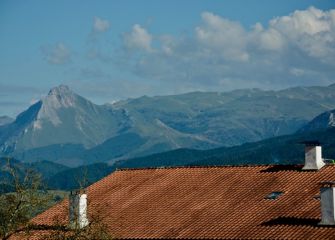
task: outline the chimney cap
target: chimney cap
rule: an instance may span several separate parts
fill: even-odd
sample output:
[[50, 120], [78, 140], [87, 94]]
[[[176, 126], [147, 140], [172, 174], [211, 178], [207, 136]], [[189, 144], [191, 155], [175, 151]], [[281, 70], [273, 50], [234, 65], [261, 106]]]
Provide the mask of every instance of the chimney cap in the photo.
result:
[[335, 187], [335, 181], [323, 181], [325, 182], [320, 182], [321, 187]]
[[320, 141], [316, 140], [311, 140], [307, 141], [302, 141], [298, 143], [303, 144], [307, 146], [321, 146], [321, 145]]

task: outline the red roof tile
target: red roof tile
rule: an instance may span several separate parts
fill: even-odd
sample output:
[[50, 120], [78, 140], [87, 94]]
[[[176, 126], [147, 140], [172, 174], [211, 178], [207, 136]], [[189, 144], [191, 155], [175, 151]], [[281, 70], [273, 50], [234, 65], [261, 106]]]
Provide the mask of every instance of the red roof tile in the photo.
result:
[[[117, 171], [92, 185], [87, 190], [89, 204], [88, 215], [100, 214], [104, 223], [108, 225], [111, 234], [118, 238], [213, 238], [236, 239], [335, 239], [335, 227], [318, 226], [321, 219], [320, 201], [314, 197], [319, 195], [320, 182], [335, 180], [335, 165], [328, 165], [317, 171], [301, 171], [302, 166], [252, 166], [210, 167], [121, 170]], [[66, 200], [34, 218], [34, 224], [52, 224], [56, 217], [66, 225], [68, 211]], [[269, 193], [279, 191], [285, 192], [275, 200], [264, 199]]]

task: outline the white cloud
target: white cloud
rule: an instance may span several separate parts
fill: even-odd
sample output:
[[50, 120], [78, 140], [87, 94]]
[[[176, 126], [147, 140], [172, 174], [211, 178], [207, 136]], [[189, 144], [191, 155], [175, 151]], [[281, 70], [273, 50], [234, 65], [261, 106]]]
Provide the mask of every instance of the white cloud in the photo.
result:
[[286, 37], [287, 40], [290, 44], [306, 53], [311, 57], [320, 58], [324, 58], [325, 61], [335, 60], [335, 48], [334, 50], [335, 42], [335, 10], [328, 11], [324, 11], [311, 7], [303, 11], [296, 11], [288, 16], [279, 17], [275, 18], [270, 21], [270, 27], [276, 30]]
[[195, 31], [197, 40], [207, 48], [213, 51], [221, 53], [224, 57], [232, 60], [241, 61], [246, 61], [250, 58], [248, 54], [245, 50], [246, 44], [246, 33], [243, 27], [239, 23], [230, 21], [230, 20], [222, 18], [219, 16], [209, 12], [205, 12], [201, 14], [203, 25], [196, 27]]
[[144, 28], [139, 25], [140, 24], [135, 24], [132, 29], [133, 30], [129, 33], [125, 33], [123, 37], [125, 47], [128, 49], [140, 49], [148, 51], [151, 51], [152, 49], [151, 45], [152, 41], [152, 35], [148, 33], [148, 31]]
[[108, 30], [110, 27], [110, 22], [107, 20], [97, 17], [94, 18], [93, 28], [93, 32], [96, 33], [100, 33], [108, 31]]
[[64, 64], [70, 61], [71, 57], [71, 53], [68, 47], [66, 47], [64, 43], [60, 42], [53, 46], [45, 46], [41, 48], [45, 59], [48, 63], [58, 65]]
[[288, 16], [278, 17], [271, 20], [270, 23], [271, 26], [276, 28], [287, 35], [290, 39], [298, 36], [302, 34], [313, 35], [322, 32], [331, 30], [329, 23], [328, 17], [328, 13], [310, 6], [307, 10], [298, 10]]
[[277, 30], [273, 28], [269, 28], [269, 29], [258, 32], [257, 37], [258, 35], [258, 39], [259, 47], [266, 50], [281, 50], [283, 47], [285, 43], [285, 40], [281, 33], [277, 31]]
[[[331, 84], [335, 79], [335, 10], [324, 11], [311, 7], [302, 11], [296, 11], [289, 15], [271, 19], [267, 25], [257, 23], [249, 29], [245, 28], [241, 24], [210, 12], [201, 13], [201, 21], [190, 33], [177, 36], [166, 34], [158, 36], [153, 36], [145, 29], [139, 25], [134, 25], [132, 31], [125, 34], [123, 39], [126, 52], [118, 57], [118, 63], [145, 81], [155, 80], [168, 91], [176, 86], [180, 89], [225, 90], [250, 87], [271, 88], [280, 88], [301, 85]], [[142, 54], [130, 55], [128, 49], [139, 49], [144, 50]], [[152, 44], [153, 39], [157, 40], [157, 44]]]

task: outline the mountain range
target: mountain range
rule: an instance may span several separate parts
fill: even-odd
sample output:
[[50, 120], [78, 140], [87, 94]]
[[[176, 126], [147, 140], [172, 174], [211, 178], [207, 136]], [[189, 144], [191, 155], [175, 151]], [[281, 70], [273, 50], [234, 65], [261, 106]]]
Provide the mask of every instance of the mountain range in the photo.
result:
[[246, 143], [238, 146], [217, 148], [208, 150], [180, 149], [159, 153], [143, 157], [123, 160], [118, 161], [113, 165], [114, 169], [119, 168], [136, 168], [159, 167], [184, 166], [200, 166], [241, 165], [278, 164], [282, 165], [289, 164], [304, 164], [304, 146], [300, 142], [307, 141], [313, 141], [317, 140], [321, 142], [323, 148], [322, 152], [324, 159], [335, 159], [335, 128], [331, 126], [328, 128], [319, 128], [315, 130], [305, 131], [300, 131], [294, 134], [275, 137], [256, 142]]
[[12, 156], [24, 162], [31, 162], [47, 160], [70, 166], [78, 166], [84, 164], [92, 164], [98, 162], [119, 163], [127, 159], [140, 157], [155, 153], [183, 148], [189, 148], [197, 151], [220, 147], [226, 148], [250, 142], [260, 141], [269, 138], [294, 133], [299, 130], [308, 128], [308, 122], [321, 113], [335, 109], [335, 85], [324, 87], [298, 87], [277, 91], [265, 91], [258, 89], [237, 90], [230, 92], [196, 92], [178, 95], [149, 97], [145, 96], [138, 98], [121, 101], [111, 104], [97, 105], [71, 91], [67, 86], [61, 85], [50, 90], [48, 95], [17, 116], [16, 119], [0, 126], [0, 151], [2, 156]]
[[335, 158], [335, 126], [331, 124], [331, 117], [327, 123], [323, 116], [328, 115], [335, 110], [332, 110], [319, 115], [306, 125], [308, 128], [304, 127], [293, 134], [275, 137], [255, 142], [242, 144], [242, 145], [230, 147], [224, 147], [206, 150], [185, 149], [185, 148], [154, 154], [143, 157], [121, 160], [116, 162], [110, 166], [104, 163], [100, 163], [73, 168], [60, 172], [49, 178], [49, 186], [58, 189], [72, 189], [78, 187], [78, 176], [83, 176], [84, 171], [88, 177], [88, 182], [92, 183], [105, 176], [111, 172], [119, 168], [140, 168], [190, 166], [248, 165], [267, 164], [278, 164], [268, 171], [292, 170], [299, 170], [299, 166], [295, 168], [292, 164], [304, 164], [304, 147], [301, 143], [302, 141], [315, 140], [321, 141], [323, 158], [330, 160]]
[[[197, 166], [230, 165], [279, 164], [270, 171], [288, 170], [300, 170], [282, 164], [303, 164], [304, 160], [304, 153], [302, 141], [311, 140], [318, 140], [322, 142], [323, 148], [323, 157], [327, 159], [334, 159], [335, 155], [335, 126], [331, 124], [333, 118], [329, 118], [326, 122], [324, 116], [331, 116], [332, 110], [321, 114], [295, 133], [293, 134], [275, 137], [259, 141], [231, 147], [224, 147], [206, 150], [187, 149], [183, 148], [179, 149], [150, 155], [143, 157], [119, 160], [111, 165], [104, 163], [94, 163], [73, 168], [69, 168], [62, 165], [47, 161], [43, 161], [31, 163], [23, 163], [14, 159], [10, 159], [11, 164], [15, 166], [19, 173], [23, 173], [27, 169], [32, 169], [40, 173], [49, 188], [54, 189], [71, 190], [83, 185], [83, 180], [85, 180], [84, 185], [88, 185], [98, 180], [112, 172], [118, 168], [136, 168], [159, 167], [188, 166]], [[10, 191], [10, 186], [3, 181], [0, 182], [3, 191]], [[4, 175], [0, 173], [0, 179], [8, 180], [8, 176]], [[6, 163], [6, 158], [0, 160], [0, 167]]]

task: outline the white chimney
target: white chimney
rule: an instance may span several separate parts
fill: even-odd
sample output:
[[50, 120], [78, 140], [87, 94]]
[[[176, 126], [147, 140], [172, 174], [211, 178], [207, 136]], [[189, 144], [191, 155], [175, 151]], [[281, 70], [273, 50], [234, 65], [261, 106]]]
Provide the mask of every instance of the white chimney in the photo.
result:
[[306, 141], [301, 143], [305, 144], [305, 164], [302, 170], [318, 170], [322, 168], [325, 164], [322, 158], [322, 148], [319, 141]]
[[322, 182], [320, 192], [321, 192], [320, 196], [321, 200], [321, 220], [320, 225], [335, 225], [335, 182]]
[[87, 194], [82, 190], [75, 190], [77, 191], [72, 191], [70, 192], [69, 201], [69, 223], [71, 228], [78, 229], [83, 228], [88, 225], [89, 222], [87, 218]]

